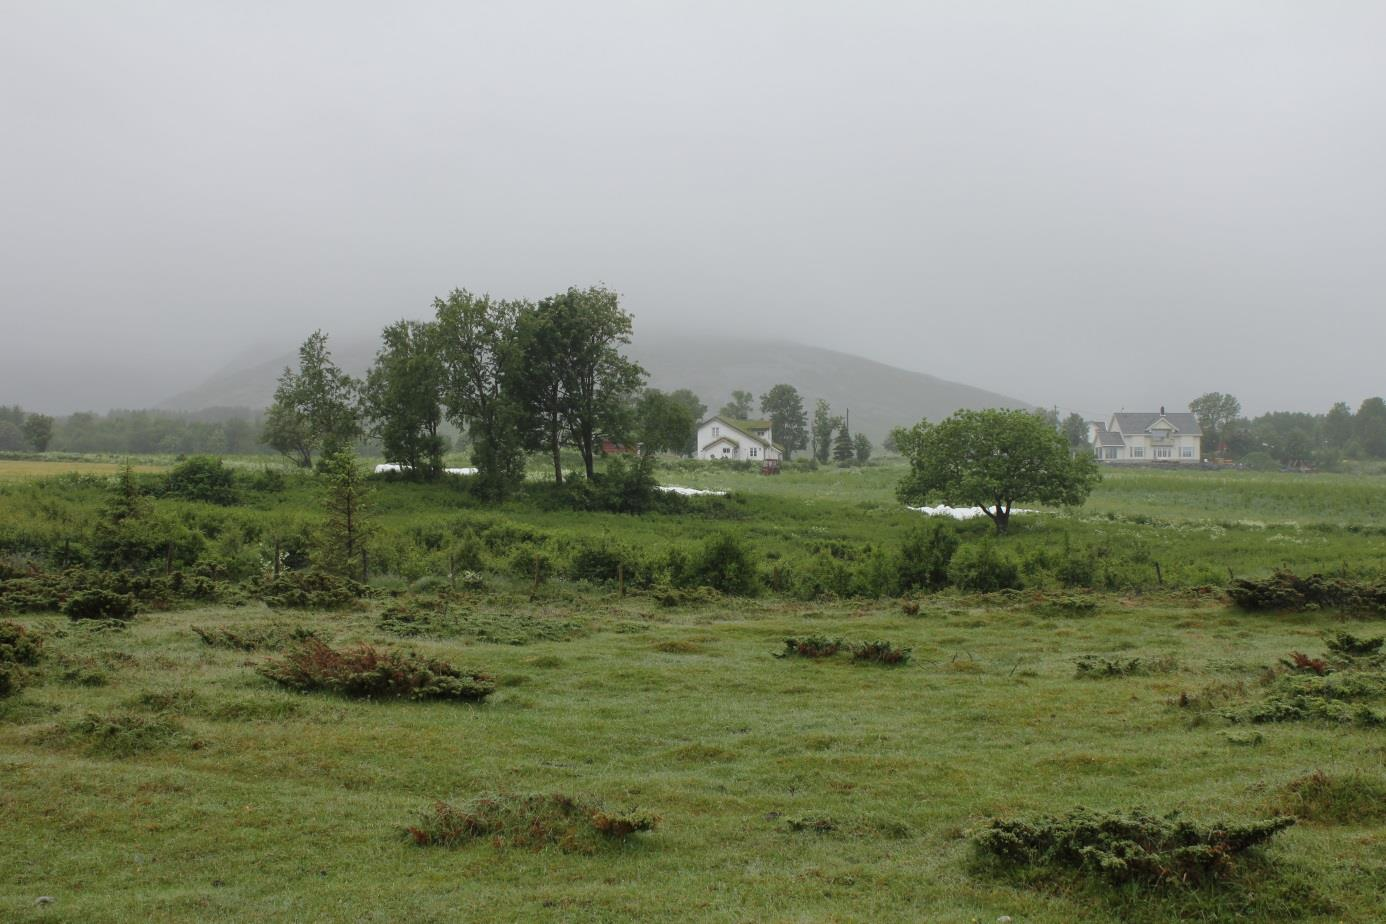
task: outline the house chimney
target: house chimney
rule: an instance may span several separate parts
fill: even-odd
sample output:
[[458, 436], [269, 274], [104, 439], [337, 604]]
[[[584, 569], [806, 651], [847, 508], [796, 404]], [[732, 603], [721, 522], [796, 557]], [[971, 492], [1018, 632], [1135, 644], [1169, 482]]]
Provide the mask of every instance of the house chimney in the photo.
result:
[[1160, 412], [1161, 416], [1164, 416], [1166, 412], [1165, 410], [1165, 406], [1161, 406], [1160, 408]]

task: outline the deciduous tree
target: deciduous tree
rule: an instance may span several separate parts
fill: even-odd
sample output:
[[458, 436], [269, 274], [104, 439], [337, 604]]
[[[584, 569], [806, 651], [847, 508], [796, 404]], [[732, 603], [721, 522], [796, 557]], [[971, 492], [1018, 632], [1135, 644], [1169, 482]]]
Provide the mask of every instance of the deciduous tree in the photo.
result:
[[808, 421], [801, 396], [791, 384], [777, 384], [760, 398], [761, 413], [771, 420], [773, 440], [784, 448], [786, 459], [790, 458], [793, 452], [805, 448], [808, 442]]
[[661, 452], [686, 453], [698, 421], [686, 402], [653, 388], [646, 388], [635, 404], [635, 434], [645, 455]]
[[54, 422], [54, 418], [45, 414], [31, 413], [24, 419], [23, 432], [30, 445], [38, 452], [45, 452], [52, 439]]
[[826, 463], [832, 453], [832, 433], [842, 425], [841, 418], [832, 416], [828, 402], [819, 398], [816, 402], [810, 434], [814, 456], [819, 463]]
[[561, 402], [563, 425], [570, 441], [581, 453], [588, 480], [595, 475], [595, 453], [599, 436], [620, 442], [625, 440], [632, 422], [629, 413], [632, 397], [643, 384], [646, 371], [623, 355], [622, 347], [630, 343], [632, 317], [620, 308], [618, 294], [600, 286], [583, 289], [572, 288], [542, 301], [537, 311], [550, 316], [562, 361]]
[[871, 441], [864, 433], [859, 432], [854, 439], [855, 460], [859, 465], [863, 465], [870, 459], [873, 449]]
[[305, 467], [311, 467], [314, 453], [327, 453], [356, 439], [360, 433], [360, 423], [356, 407], [358, 383], [334, 364], [327, 343], [327, 334], [316, 330], [300, 347], [298, 371], [286, 367], [280, 377], [272, 405], [268, 410], [262, 438], [265, 443]]
[[438, 328], [435, 323], [402, 320], [385, 328], [382, 333], [382, 345], [362, 388], [362, 407], [373, 435], [379, 438], [386, 458], [403, 466], [415, 477], [433, 479], [442, 474], [444, 441], [439, 431], [442, 421], [442, 398], [445, 375], [439, 348]]
[[434, 303], [438, 355], [443, 371], [443, 399], [448, 419], [470, 434], [473, 464], [478, 468], [477, 485], [482, 494], [494, 498], [503, 497], [523, 476], [522, 408], [513, 393], [513, 383], [520, 374], [516, 333], [518, 316], [527, 306], [519, 302], [495, 300], [488, 295], [478, 296], [460, 288]]
[[1089, 454], [1072, 455], [1064, 436], [1044, 420], [1027, 411], [992, 409], [980, 411], [961, 410], [938, 424], [921, 423], [907, 431], [897, 431], [896, 441], [910, 462], [910, 471], [896, 490], [901, 500], [912, 505], [934, 500], [952, 505], [981, 507], [992, 520], [998, 533], [1005, 533], [1015, 503], [1080, 505], [1100, 478], [1095, 461]]
[[1227, 427], [1240, 417], [1241, 411], [1240, 403], [1233, 395], [1211, 391], [1189, 402], [1189, 410], [1196, 416], [1203, 431], [1206, 444], [1216, 448], [1224, 443], [1223, 435]]
[[753, 413], [753, 395], [750, 391], [740, 390], [734, 390], [730, 401], [720, 409], [719, 415], [728, 418], [742, 420], [750, 418]]

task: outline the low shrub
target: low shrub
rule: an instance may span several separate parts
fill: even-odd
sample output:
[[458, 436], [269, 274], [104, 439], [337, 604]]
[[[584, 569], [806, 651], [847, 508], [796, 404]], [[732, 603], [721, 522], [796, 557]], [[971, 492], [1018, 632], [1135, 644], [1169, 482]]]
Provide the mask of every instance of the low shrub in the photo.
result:
[[746, 539], [731, 533], [720, 533], [707, 537], [691, 561], [692, 583], [714, 589], [722, 593], [734, 596], [753, 596], [758, 590], [757, 574], [752, 547]]
[[1312, 673], [1322, 677], [1330, 672], [1330, 667], [1324, 659], [1312, 658], [1301, 652], [1295, 651], [1290, 653], [1289, 658], [1281, 659], [1281, 663], [1292, 671]]
[[1341, 657], [1352, 658], [1377, 656], [1381, 651], [1386, 637], [1361, 638], [1345, 632], [1338, 632], [1326, 639], [1326, 645], [1331, 652]]
[[418, 846], [458, 847], [480, 840], [498, 847], [517, 847], [531, 849], [554, 847], [566, 852], [592, 853], [609, 843], [622, 841], [634, 834], [653, 830], [659, 822], [656, 816], [638, 812], [612, 812], [598, 803], [561, 794], [517, 795], [493, 794], [479, 797], [459, 805], [439, 801], [421, 813], [418, 823], [405, 829], [408, 838]]
[[265, 581], [261, 587], [259, 596], [268, 607], [275, 608], [293, 608], [327, 610], [341, 610], [355, 607], [361, 599], [369, 596], [370, 588], [366, 585], [351, 579], [319, 571], [285, 571], [279, 577]]
[[300, 643], [282, 658], [269, 661], [257, 668], [260, 674], [290, 689], [301, 691], [325, 691], [353, 697], [368, 697], [481, 701], [495, 691], [494, 679], [486, 674], [461, 670], [444, 661], [379, 648], [366, 644], [335, 650], [314, 637]]
[[207, 455], [190, 456], [170, 470], [166, 477], [165, 491], [168, 495], [194, 501], [199, 501], [226, 506], [237, 504], [238, 498], [233, 471], [224, 465], [219, 457]]
[[845, 648], [845, 643], [841, 638], [831, 639], [821, 636], [809, 636], [802, 638], [786, 638], [784, 644], [784, 650], [777, 654], [777, 657], [801, 657], [815, 659], [828, 658], [836, 655]]
[[1264, 699], [1241, 710], [1223, 713], [1228, 720], [1258, 723], [1271, 723], [1318, 720], [1375, 727], [1386, 725], [1386, 716], [1372, 709], [1370, 704], [1386, 695], [1386, 679], [1378, 673], [1346, 671], [1322, 676], [1309, 671], [1283, 674], [1273, 681]]
[[1199, 883], [1221, 879], [1232, 873], [1243, 854], [1269, 841], [1273, 836], [1294, 824], [1294, 818], [1280, 816], [1250, 822], [1201, 825], [1182, 818], [1176, 813], [1158, 817], [1139, 809], [1123, 812], [1096, 812], [1081, 808], [1062, 816], [1047, 815], [1032, 819], [994, 821], [973, 837], [980, 855], [1005, 866], [1070, 871], [1116, 883]]
[[17, 623], [6, 621], [0, 621], [0, 664], [34, 666], [38, 664], [42, 655], [42, 642], [39, 636]]
[[1330, 777], [1320, 770], [1291, 781], [1279, 789], [1269, 803], [1275, 813], [1310, 821], [1332, 824], [1358, 824], [1374, 822], [1386, 817], [1386, 781], [1358, 773], [1344, 777]]
[[1316, 573], [1302, 578], [1283, 568], [1264, 580], [1237, 579], [1227, 588], [1227, 595], [1238, 607], [1250, 611], [1272, 611], [1291, 612], [1323, 607], [1342, 609], [1351, 612], [1370, 614], [1386, 614], [1386, 584], [1365, 582], [1342, 577], [1333, 578]]
[[62, 612], [73, 620], [112, 620], [125, 621], [133, 618], [139, 611], [139, 606], [133, 595], [117, 593], [102, 589], [91, 589], [74, 594], [64, 605]]
[[901, 589], [940, 590], [948, 586], [950, 564], [961, 543], [955, 527], [939, 522], [932, 522], [926, 526], [913, 528], [906, 535], [901, 544], [899, 560], [899, 582]]
[[911, 658], [912, 649], [896, 646], [890, 642], [877, 640], [857, 643], [851, 646], [851, 656], [854, 661], [894, 666], [906, 664]]
[[949, 579], [960, 590], [983, 593], [1020, 589], [1022, 585], [1018, 563], [1010, 555], [998, 549], [991, 539], [963, 545], [953, 557], [949, 567]]

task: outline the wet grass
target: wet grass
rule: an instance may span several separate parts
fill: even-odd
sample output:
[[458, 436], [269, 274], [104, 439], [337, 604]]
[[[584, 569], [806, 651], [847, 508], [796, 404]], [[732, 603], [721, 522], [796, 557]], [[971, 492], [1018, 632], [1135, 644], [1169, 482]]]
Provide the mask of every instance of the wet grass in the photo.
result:
[[[1181, 704], [1181, 694], [1218, 688], [1223, 710], [1260, 698], [1266, 673], [1290, 649], [1312, 649], [1340, 623], [1331, 612], [1284, 618], [1233, 612], [1217, 602], [1172, 596], [1105, 597], [1097, 614], [1074, 620], [952, 595], [922, 599], [919, 615], [904, 615], [897, 604], [744, 602], [670, 610], [647, 598], [589, 595], [566, 602], [589, 632], [520, 646], [465, 638], [408, 638], [421, 654], [476, 666], [497, 675], [498, 691], [484, 704], [361, 701], [279, 691], [254, 669], [270, 653], [206, 646], [191, 627], [221, 625], [249, 637], [281, 623], [262, 608], [194, 610], [138, 617], [125, 633], [79, 632], [54, 615], [20, 620], [44, 634], [49, 657], [34, 684], [0, 706], [0, 920], [448, 921], [477, 914], [489, 920], [864, 920], [1015, 921], [1309, 920], [1376, 921], [1386, 870], [1386, 840], [1379, 816], [1352, 810], [1386, 754], [1381, 730], [1319, 722], [1258, 726], [1253, 747], [1248, 728]], [[1292, 798], [1331, 822], [1294, 826], [1266, 850], [1266, 889], [1130, 895], [1109, 886], [1039, 884], [976, 870], [967, 833], [992, 818], [1144, 806], [1154, 813], [1180, 809], [1195, 819], [1248, 819]], [[459, 806], [490, 793], [573, 793], [595, 804], [659, 815], [658, 829], [590, 852], [479, 841], [448, 850], [420, 850], [400, 834], [440, 800]], [[883, 638], [914, 650], [910, 662], [887, 671], [841, 659], [774, 658], [788, 636]], [[304, 615], [302, 622], [330, 644], [399, 644], [372, 610]], [[1170, 662], [1171, 670], [1096, 682], [1074, 677], [1075, 657]], [[62, 665], [100, 664], [105, 686], [66, 682]], [[517, 596], [506, 608], [531, 620], [551, 605]], [[1341, 786], [1287, 785], [1316, 770]], [[131, 737], [138, 746], [92, 747], [101, 737]], [[1354, 623], [1358, 634], [1382, 634], [1386, 622]]]

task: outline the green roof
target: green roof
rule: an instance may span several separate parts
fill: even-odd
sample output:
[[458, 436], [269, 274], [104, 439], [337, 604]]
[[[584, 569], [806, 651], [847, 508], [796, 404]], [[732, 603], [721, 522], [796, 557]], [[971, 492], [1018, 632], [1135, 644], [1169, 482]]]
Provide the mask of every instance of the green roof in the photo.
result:
[[771, 429], [773, 423], [769, 420], [746, 420], [730, 418], [721, 418], [726, 422], [749, 433], [756, 429]]

